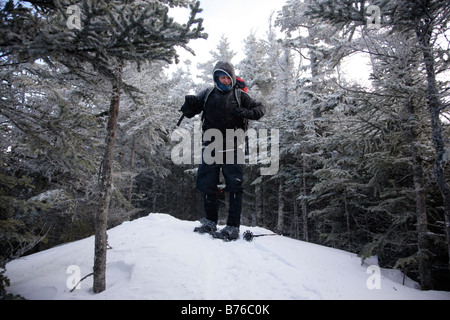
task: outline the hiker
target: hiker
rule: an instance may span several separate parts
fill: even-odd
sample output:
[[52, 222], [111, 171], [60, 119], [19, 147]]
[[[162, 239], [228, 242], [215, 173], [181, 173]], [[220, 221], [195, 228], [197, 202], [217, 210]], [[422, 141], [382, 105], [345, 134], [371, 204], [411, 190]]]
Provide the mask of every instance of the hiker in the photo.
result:
[[[214, 237], [223, 239], [227, 241], [238, 239], [242, 207], [243, 183], [243, 164], [237, 161], [237, 146], [235, 142], [234, 149], [227, 151], [225, 144], [222, 150], [215, 150], [211, 153], [222, 152], [224, 161], [209, 163], [207, 163], [202, 155], [202, 162], [198, 168], [196, 188], [203, 193], [203, 200], [205, 217], [201, 221], [202, 225], [193, 231], [201, 233], [210, 233]], [[214, 87], [203, 90], [196, 96], [190, 95], [186, 97], [186, 101], [181, 109], [185, 117], [190, 118], [202, 112], [203, 123], [202, 128], [203, 133], [210, 129], [217, 129], [222, 133], [224, 143], [227, 129], [240, 129], [247, 130], [248, 120], [259, 120], [265, 113], [265, 108], [261, 103], [254, 100], [246, 93], [246, 88], [242, 80], [237, 83], [234, 67], [228, 62], [219, 61], [213, 71]], [[218, 187], [220, 176], [220, 170], [225, 178], [226, 186], [224, 190], [229, 193], [229, 210], [226, 227], [217, 232], [218, 212]], [[226, 160], [228, 152], [233, 152], [234, 162], [229, 164]], [[213, 142], [202, 140], [203, 149]]]

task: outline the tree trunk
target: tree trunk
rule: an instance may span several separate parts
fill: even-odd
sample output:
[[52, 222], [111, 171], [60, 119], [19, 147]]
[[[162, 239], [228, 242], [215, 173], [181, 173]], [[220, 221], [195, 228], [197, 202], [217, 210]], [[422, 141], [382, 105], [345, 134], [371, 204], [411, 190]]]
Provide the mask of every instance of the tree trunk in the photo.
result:
[[112, 173], [114, 157], [114, 152], [118, 122], [118, 117], [120, 101], [120, 89], [121, 77], [119, 73], [114, 82], [109, 115], [107, 129], [106, 148], [102, 164], [100, 182], [101, 202], [95, 220], [95, 245], [94, 268], [94, 277], [93, 292], [98, 293], [103, 292], [106, 287], [106, 264], [107, 242], [107, 228], [108, 214], [112, 189]]
[[261, 183], [257, 183], [255, 186], [255, 205], [256, 211], [255, 216], [255, 220], [252, 226], [262, 226], [262, 204], [261, 187], [262, 181]]
[[293, 222], [291, 225], [292, 232], [292, 236], [294, 239], [298, 239], [300, 238], [299, 233], [299, 222], [298, 205], [297, 201], [298, 196], [296, 192], [294, 187], [293, 198]]
[[306, 158], [303, 158], [302, 165], [302, 193], [303, 197], [302, 202], [302, 207], [303, 227], [303, 233], [304, 241], [309, 242], [309, 238], [308, 233], [309, 235], [308, 224], [308, 213], [306, 199], [307, 192], [306, 185]]
[[267, 208], [266, 201], [266, 188], [264, 183], [261, 183], [262, 198], [261, 201], [261, 218], [262, 216], [261, 226], [266, 227], [267, 227], [268, 223], [269, 220], [266, 217], [266, 206]]
[[418, 241], [418, 253], [419, 275], [422, 290], [428, 290], [432, 289], [431, 267], [429, 262], [430, 246], [430, 242], [428, 236], [428, 228], [426, 206], [426, 198], [424, 188], [423, 168], [421, 162], [421, 158], [416, 143], [418, 135], [414, 127], [415, 121], [414, 107], [412, 103], [410, 103], [408, 113], [409, 119], [408, 123], [409, 129], [410, 149], [412, 157], [412, 167], [416, 204], [417, 225]]
[[277, 228], [276, 228], [278, 233], [282, 233], [284, 228], [284, 209], [283, 190], [283, 182], [284, 181], [280, 180], [278, 195], [278, 215]]
[[442, 103], [439, 97], [439, 92], [435, 74], [434, 60], [431, 39], [433, 29], [430, 21], [423, 24], [417, 24], [416, 33], [422, 51], [427, 74], [427, 102], [431, 120], [432, 130], [432, 139], [435, 149], [436, 154], [435, 158], [434, 173], [435, 179], [443, 198], [446, 234], [448, 255], [448, 267], [450, 270], [450, 187], [445, 178], [445, 144], [443, 136], [442, 124], [440, 118], [440, 113], [442, 109]]
[[417, 226], [417, 244], [418, 254], [419, 270], [420, 284], [423, 290], [431, 290], [433, 286], [431, 278], [431, 268], [429, 260], [430, 248], [430, 242], [428, 238], [428, 223], [424, 188], [423, 171], [420, 158], [415, 141], [411, 141], [410, 147], [413, 163], [412, 167], [416, 202]]
[[128, 190], [128, 200], [131, 204], [132, 200], [133, 183], [134, 179], [133, 174], [134, 170], [135, 156], [135, 136], [133, 136], [131, 151], [130, 168], [130, 174]]
[[352, 236], [350, 221], [350, 213], [348, 209], [348, 201], [347, 196], [347, 192], [344, 188], [343, 202], [344, 200], [344, 208], [346, 219], [346, 226], [348, 237], [348, 248], [350, 252], [352, 248], [353, 237]]

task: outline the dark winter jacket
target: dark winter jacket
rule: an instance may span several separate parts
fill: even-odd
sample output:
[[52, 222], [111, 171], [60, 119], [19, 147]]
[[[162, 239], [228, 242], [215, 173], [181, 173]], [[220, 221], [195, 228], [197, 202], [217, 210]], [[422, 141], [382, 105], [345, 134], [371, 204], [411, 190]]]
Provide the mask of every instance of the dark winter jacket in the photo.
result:
[[[246, 93], [241, 91], [238, 95], [235, 90], [241, 90], [236, 87], [236, 77], [234, 68], [230, 63], [219, 61], [214, 68], [213, 77], [215, 86], [213, 91], [209, 88], [202, 91], [197, 96], [186, 96], [186, 101], [181, 110], [187, 118], [191, 118], [197, 114], [204, 112], [203, 117], [203, 131], [210, 129], [217, 129], [224, 133], [226, 132], [226, 129], [244, 129], [246, 123], [245, 119], [254, 120], [259, 120], [265, 113], [265, 108], [261, 103], [254, 100]], [[226, 72], [232, 80], [233, 90], [226, 92], [220, 90], [217, 84], [216, 76], [214, 74], [218, 71]], [[207, 100], [204, 110], [203, 109], [206, 95], [211, 92]], [[240, 95], [240, 104], [236, 101]]]

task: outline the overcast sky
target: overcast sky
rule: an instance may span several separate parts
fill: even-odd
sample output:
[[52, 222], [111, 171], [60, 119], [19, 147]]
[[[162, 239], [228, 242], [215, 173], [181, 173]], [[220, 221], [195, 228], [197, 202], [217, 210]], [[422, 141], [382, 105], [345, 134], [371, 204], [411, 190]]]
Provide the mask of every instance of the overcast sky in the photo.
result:
[[[197, 16], [204, 18], [203, 26], [208, 36], [208, 40], [195, 40], [190, 42], [189, 46], [196, 52], [196, 57], [184, 50], [179, 50], [180, 56], [180, 66], [186, 58], [192, 60], [192, 67], [196, 66], [198, 62], [205, 62], [211, 58], [209, 52], [216, 49], [222, 35], [225, 35], [231, 45], [231, 49], [237, 53], [236, 57], [232, 62], [236, 65], [243, 57], [244, 40], [249, 36], [251, 32], [255, 32], [258, 38], [263, 38], [269, 27], [269, 19], [271, 12], [275, 12], [274, 19], [276, 18], [278, 12], [287, 1], [284, 0], [201, 0], [201, 7], [204, 11]], [[172, 8], [168, 13], [181, 22], [187, 21], [187, 11], [172, 11]]]

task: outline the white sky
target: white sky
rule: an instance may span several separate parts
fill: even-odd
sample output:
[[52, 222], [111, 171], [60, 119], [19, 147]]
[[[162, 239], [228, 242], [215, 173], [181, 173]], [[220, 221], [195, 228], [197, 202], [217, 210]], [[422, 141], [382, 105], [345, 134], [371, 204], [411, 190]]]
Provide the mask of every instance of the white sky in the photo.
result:
[[[237, 53], [236, 58], [231, 61], [236, 64], [244, 58], [243, 53], [244, 44], [243, 41], [254, 31], [258, 38], [263, 38], [269, 27], [269, 18], [272, 11], [275, 19], [278, 11], [282, 8], [286, 1], [280, 0], [202, 0], [200, 6], [204, 11], [197, 16], [204, 19], [203, 26], [204, 32], [208, 34], [208, 40], [200, 39], [189, 42], [188, 46], [192, 48], [195, 52], [196, 56], [194, 56], [183, 49], [179, 50], [180, 58], [180, 63], [176, 66], [170, 68], [173, 70], [182, 65], [184, 60], [189, 59], [192, 61], [192, 68], [195, 68], [198, 62], [203, 62], [208, 61], [211, 57], [209, 52], [215, 50], [222, 35], [226, 37], [230, 43], [231, 49]], [[188, 12], [185, 10], [178, 10], [170, 9], [168, 14], [174, 17], [180, 22], [187, 22]]]
[[[172, 64], [168, 70], [169, 74], [176, 71], [180, 66], [184, 69], [184, 61], [187, 59], [191, 60], [191, 71], [196, 74], [196, 67], [199, 62], [204, 62], [211, 59], [210, 51], [215, 51], [220, 40], [223, 34], [227, 38], [230, 43], [231, 50], [236, 51], [236, 56], [231, 62], [235, 65], [241, 61], [244, 57], [243, 51], [244, 47], [244, 41], [251, 33], [255, 33], [257, 38], [261, 39], [265, 37], [269, 27], [269, 18], [273, 12], [273, 24], [279, 12], [287, 1], [285, 0], [201, 0], [200, 6], [204, 11], [197, 16], [203, 18], [203, 22], [204, 32], [208, 34], [208, 40], [201, 39], [190, 41], [188, 46], [194, 50], [196, 57], [182, 48], [178, 50], [180, 62], [178, 65]], [[344, 67], [346, 71], [351, 73], [353, 78], [362, 85], [368, 82], [368, 73], [367, 60], [358, 59], [354, 56], [346, 61]], [[189, 9], [170, 9], [168, 14], [174, 17], [178, 22], [183, 23], [187, 22], [189, 14]]]

